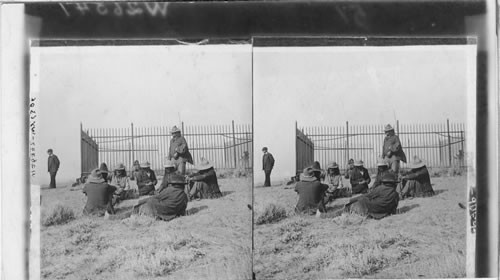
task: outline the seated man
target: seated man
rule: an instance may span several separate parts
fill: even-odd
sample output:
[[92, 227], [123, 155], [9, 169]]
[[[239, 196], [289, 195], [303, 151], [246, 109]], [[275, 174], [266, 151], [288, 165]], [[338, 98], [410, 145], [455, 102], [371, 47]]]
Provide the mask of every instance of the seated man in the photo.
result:
[[168, 159], [164, 165], [164, 174], [160, 187], [156, 192], [157, 193], [159, 193], [164, 189], [168, 187], [170, 180], [171, 182], [171, 177], [176, 174], [176, 166], [174, 162]]
[[328, 184], [328, 189], [325, 194], [324, 204], [326, 204], [333, 200], [333, 199], [342, 197], [346, 197], [350, 196], [350, 188], [344, 187], [338, 164], [335, 162], [333, 162], [328, 165], [327, 169], [327, 173], [325, 177], [324, 183]]
[[139, 173], [136, 178], [139, 191], [139, 195], [153, 195], [155, 191], [155, 186], [157, 183], [156, 175], [155, 175], [154, 171], [150, 169], [150, 163], [146, 161], [147, 162], [142, 162], [140, 165], [141, 168]]
[[102, 175], [102, 172], [98, 169], [94, 169], [89, 176], [85, 185], [82, 191], [87, 197], [87, 201], [82, 213], [86, 215], [104, 216], [107, 211], [110, 215], [115, 213], [112, 205], [112, 199], [116, 188], [107, 184]]
[[371, 218], [379, 219], [395, 213], [399, 202], [399, 196], [396, 190], [397, 178], [395, 174], [391, 172], [387, 172], [381, 179], [382, 184], [373, 189], [370, 193], [365, 194], [351, 200], [345, 207], [346, 211], [352, 212], [364, 216], [373, 217]]
[[130, 180], [136, 180], [137, 177], [140, 172], [141, 168], [140, 169], [140, 164], [138, 160], [135, 160], [132, 167], [132, 171], [130, 176]]
[[328, 186], [321, 183], [315, 175], [315, 172], [321, 172], [321, 170], [316, 169], [312, 167], [306, 167], [300, 177], [300, 181], [296, 184], [295, 189], [299, 196], [299, 199], [295, 208], [295, 213], [302, 214], [315, 215], [318, 210], [323, 213], [326, 213], [326, 209], [323, 200], [325, 192], [328, 188]]
[[410, 171], [406, 172], [402, 178], [402, 189], [400, 194], [402, 199], [409, 197], [426, 197], [434, 195], [434, 191], [430, 180], [430, 176], [425, 164], [422, 160], [415, 156], [413, 160], [409, 165]]
[[121, 201], [128, 199], [132, 199], [138, 197], [138, 194], [135, 193], [133, 189], [131, 189], [129, 179], [126, 173], [124, 164], [120, 163], [115, 167], [113, 171], [113, 175], [111, 179], [110, 185], [116, 188], [113, 199], [113, 205], [117, 204]]
[[198, 172], [188, 175], [188, 181], [190, 185], [189, 198], [192, 199], [197, 198], [198, 200], [204, 198], [217, 198], [222, 197], [222, 193], [220, 191], [216, 174], [212, 164], [207, 160], [202, 158], [199, 165], [195, 168], [199, 171]]
[[389, 165], [387, 161], [381, 158], [380, 157], [377, 163], [377, 174], [374, 182], [370, 189], [370, 191], [379, 185], [383, 184], [382, 183], [381, 180], [384, 174], [389, 173], [387, 172], [392, 172], [389, 167]]
[[166, 221], [169, 221], [179, 216], [185, 216], [188, 202], [188, 198], [184, 190], [186, 184], [184, 176], [172, 173], [168, 178], [166, 185], [161, 188], [158, 194], [140, 201], [134, 208], [133, 212], [140, 215], [145, 215]]
[[352, 189], [352, 194], [354, 194], [367, 193], [368, 189], [368, 184], [370, 183], [371, 179], [367, 169], [363, 167], [363, 160], [359, 160], [354, 163], [354, 167], [350, 176], [350, 181]]
[[345, 177], [347, 179], [349, 179], [352, 173], [352, 171], [354, 167], [354, 161], [351, 157], [351, 159], [349, 159], [347, 167], [346, 166]]

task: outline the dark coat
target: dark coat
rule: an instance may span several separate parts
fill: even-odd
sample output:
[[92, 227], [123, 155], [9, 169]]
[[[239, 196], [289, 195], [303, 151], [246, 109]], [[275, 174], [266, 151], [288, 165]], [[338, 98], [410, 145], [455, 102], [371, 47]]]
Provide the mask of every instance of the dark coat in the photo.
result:
[[405, 184], [402, 195], [404, 196], [421, 197], [429, 196], [434, 195], [434, 193], [431, 182], [429, 173], [426, 167], [425, 166], [415, 169], [410, 170], [405, 176]]
[[[367, 169], [361, 166], [357, 166], [353, 168], [350, 178], [350, 182], [352, 187], [352, 194], [365, 193], [368, 189], [368, 185], [371, 181], [371, 179], [369, 173]], [[358, 183], [363, 180], [367, 181], [366, 182], [362, 184]]]
[[[403, 151], [401, 143], [399, 138], [397, 135], [387, 136], [384, 138], [383, 149], [383, 158], [395, 156], [397, 160], [400, 160], [406, 163], [407, 159], [405, 154]], [[390, 152], [390, 156], [386, 156], [388, 152]]]
[[268, 171], [272, 170], [274, 166], [275, 161], [274, 158], [271, 153], [268, 152], [263, 155], [263, 170]]
[[139, 202], [139, 204], [134, 207], [134, 211], [144, 214], [150, 215], [161, 219], [166, 221], [170, 221], [176, 217], [185, 215], [186, 207], [187, 209], [188, 199], [187, 195], [184, 190], [184, 184], [168, 184], [165, 188], [161, 190], [159, 194], [153, 196], [143, 201]]
[[109, 185], [103, 180], [99, 183], [90, 182], [85, 185], [82, 191], [87, 195], [87, 201], [83, 211], [84, 214], [91, 215], [103, 216], [106, 211], [114, 193], [116, 191], [116, 187]]
[[295, 210], [297, 213], [315, 215], [318, 209], [325, 214], [326, 210], [323, 200], [325, 193], [328, 188], [328, 185], [323, 184], [316, 180], [311, 182], [303, 181], [298, 182], [295, 187], [295, 191], [298, 193], [299, 197]]
[[359, 197], [356, 202], [351, 206], [361, 210], [355, 212], [363, 212], [361, 214], [366, 214], [372, 217], [377, 219], [382, 218], [388, 215], [395, 213], [399, 202], [399, 196], [397, 192], [394, 184], [388, 183], [383, 183], [372, 189], [372, 191]]
[[182, 136], [178, 136], [180, 137], [174, 137], [170, 140], [169, 153], [168, 158], [171, 159], [173, 158], [177, 160], [175, 156], [176, 152], [180, 159], [185, 162], [189, 162], [189, 163], [193, 164], [193, 160], [186, 141], [184, 137]]
[[212, 168], [205, 170], [201, 170], [196, 173], [189, 175], [191, 182], [203, 182], [201, 190], [201, 198], [217, 198], [222, 196], [219, 186], [215, 170]]
[[60, 164], [60, 162], [57, 156], [53, 154], [52, 155], [48, 157], [48, 172], [52, 173], [56, 173], [58, 171]]
[[157, 183], [157, 179], [154, 171], [150, 169], [146, 170], [145, 169], [141, 169], [136, 178], [140, 196], [141, 195], [147, 195], [154, 191], [155, 190], [155, 186]]
[[382, 184], [381, 180], [384, 175], [390, 172], [392, 172], [392, 170], [390, 169], [386, 169], [386, 170], [378, 172], [375, 179], [373, 186], [372, 184], [372, 189], [376, 187], [377, 186]]

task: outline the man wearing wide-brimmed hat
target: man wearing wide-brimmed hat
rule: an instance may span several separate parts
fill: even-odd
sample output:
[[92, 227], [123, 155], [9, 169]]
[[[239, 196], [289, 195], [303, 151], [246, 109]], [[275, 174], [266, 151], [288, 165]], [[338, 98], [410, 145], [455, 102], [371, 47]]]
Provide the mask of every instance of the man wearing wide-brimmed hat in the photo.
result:
[[371, 179], [368, 170], [363, 166], [364, 164], [362, 160], [358, 160], [354, 162], [354, 166], [350, 179], [350, 181], [352, 189], [352, 194], [366, 193], [368, 190], [368, 184], [370, 183]]
[[262, 163], [263, 161], [263, 166], [262, 168], [265, 173], [265, 178], [264, 187], [268, 187], [271, 186], [271, 180], [270, 178], [272, 170], [274, 166], [275, 161], [273, 156], [272, 154], [268, 152], [268, 148], [263, 146], [262, 150], [263, 154], [263, 158]]
[[400, 165], [400, 161], [406, 162], [406, 156], [403, 150], [399, 137], [395, 135], [394, 128], [389, 124], [387, 124], [384, 129], [386, 137], [384, 138], [382, 158], [388, 160], [389, 167], [395, 174], [399, 174]]
[[112, 205], [112, 201], [113, 195], [116, 190], [116, 188], [112, 186], [108, 185], [102, 176], [102, 172], [98, 169], [94, 169], [89, 176], [85, 185], [83, 188], [83, 193], [85, 193], [87, 197], [87, 201], [83, 211], [84, 215], [92, 215], [103, 216], [107, 212], [110, 214], [114, 214], [114, 210]]
[[345, 207], [346, 211], [353, 212], [364, 216], [368, 216], [377, 219], [382, 218], [391, 214], [395, 214], [399, 201], [399, 196], [396, 190], [397, 177], [393, 172], [385, 173], [381, 180], [382, 184], [368, 193], [351, 200]]
[[425, 197], [434, 195], [434, 191], [431, 183], [430, 176], [425, 164], [418, 156], [415, 156], [408, 166], [410, 169], [407, 173], [402, 176], [402, 189], [400, 194], [403, 199], [407, 197]]
[[350, 196], [350, 187], [344, 187], [338, 164], [335, 162], [330, 162], [327, 167], [327, 171], [324, 182], [328, 185], [328, 189], [325, 194], [325, 200], [324, 198], [325, 205], [331, 201], [336, 198], [345, 197]]
[[140, 201], [134, 207], [133, 213], [151, 216], [165, 221], [169, 221], [179, 216], [185, 216], [188, 202], [188, 198], [184, 190], [186, 182], [184, 176], [177, 174], [171, 174], [168, 181], [168, 185], [160, 190], [158, 194]]
[[300, 176], [300, 181], [296, 183], [295, 190], [299, 196], [297, 204], [295, 208], [295, 212], [299, 214], [315, 215], [318, 210], [322, 213], [326, 213], [326, 208], [324, 204], [324, 197], [325, 193], [328, 188], [328, 185], [323, 184], [320, 182], [314, 172], [321, 172], [322, 170], [311, 166], [304, 169]]
[[222, 196], [222, 192], [221, 194], [218, 183], [217, 176], [212, 164], [206, 159], [202, 158], [199, 164], [195, 167], [198, 171], [195, 173], [188, 175], [188, 180], [190, 184], [189, 198], [192, 199], [213, 198], [217, 198]]
[[139, 190], [139, 194], [142, 195], [153, 195], [155, 190], [155, 187], [157, 183], [157, 179], [155, 173], [150, 167], [150, 163], [148, 161], [144, 161], [140, 163], [140, 167], [141, 169], [137, 177], [137, 183]]
[[168, 159], [173, 161], [176, 166], [177, 172], [182, 175], [185, 175], [186, 171], [186, 162], [193, 164], [193, 160], [186, 141], [185, 138], [181, 134], [181, 130], [177, 126], [173, 126], [171, 130], [172, 140], [171, 138], [169, 149]]
[[125, 167], [123, 163], [120, 163], [115, 166], [113, 170], [113, 174], [109, 185], [116, 187], [115, 194], [113, 198], [113, 206], [123, 200], [134, 198], [138, 195], [134, 195], [134, 190], [130, 186], [130, 182], [128, 177], [126, 173]]
[[374, 182], [370, 189], [371, 190], [372, 190], [382, 183], [381, 180], [384, 175], [385, 174], [389, 172], [393, 172], [389, 167], [387, 160], [388, 159], [385, 160], [381, 158], [379, 158], [377, 162], [377, 174]]

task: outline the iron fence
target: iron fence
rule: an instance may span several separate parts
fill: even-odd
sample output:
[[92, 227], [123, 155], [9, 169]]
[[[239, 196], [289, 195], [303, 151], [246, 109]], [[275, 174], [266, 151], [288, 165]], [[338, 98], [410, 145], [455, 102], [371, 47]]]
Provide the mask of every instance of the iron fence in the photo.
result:
[[[170, 130], [172, 126], [135, 127], [132, 123], [128, 128], [94, 128], [86, 129], [86, 132], [92, 140], [96, 142], [98, 149], [99, 162], [104, 162], [111, 168], [119, 163], [123, 163], [130, 169], [135, 161], [149, 161], [153, 170], [158, 173], [163, 174], [163, 165], [168, 155], [171, 137]], [[221, 125], [185, 125], [181, 123], [182, 134], [186, 140], [195, 165], [202, 158], [207, 158], [217, 169], [252, 169], [252, 146], [253, 137], [251, 124], [235, 124], [233, 120], [231, 124]], [[193, 165], [188, 164], [187, 168], [192, 169]]]
[[[377, 159], [382, 155], [383, 140], [385, 136], [383, 125], [350, 125], [347, 121], [345, 126], [325, 126], [303, 127], [299, 130], [314, 144], [314, 160], [319, 161], [323, 167], [330, 161], [336, 161], [341, 167], [346, 167], [349, 159], [362, 159], [366, 168], [376, 168]], [[432, 168], [451, 167], [465, 168], [465, 162], [465, 123], [450, 123], [448, 119], [445, 123], [425, 124], [401, 124], [397, 121], [394, 129], [401, 141], [404, 151], [409, 163], [415, 155], [426, 161], [427, 166]], [[305, 159], [310, 163], [302, 162], [301, 164], [310, 164], [313, 160]], [[406, 168], [406, 164], [402, 163], [402, 168]], [[299, 156], [299, 150], [297, 150], [297, 159]]]
[[97, 168], [99, 163], [98, 158], [98, 145], [86, 132], [81, 129], [81, 175], [88, 175], [92, 169]]

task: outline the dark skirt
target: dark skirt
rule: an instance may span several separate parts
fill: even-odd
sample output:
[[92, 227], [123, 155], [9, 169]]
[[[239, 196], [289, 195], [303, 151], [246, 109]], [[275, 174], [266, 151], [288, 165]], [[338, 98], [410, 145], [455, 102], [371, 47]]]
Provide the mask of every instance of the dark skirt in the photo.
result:
[[218, 198], [222, 197], [222, 193], [221, 193], [218, 185], [216, 184], [207, 184], [206, 182], [200, 181], [195, 181], [197, 182], [193, 182], [193, 184], [191, 187], [192, 192], [190, 193], [195, 197], [197, 197], [201, 199], [211, 199]]
[[360, 194], [367, 193], [368, 191], [368, 184], [357, 184], [352, 186], [352, 194]]
[[140, 196], [147, 195], [154, 195], [155, 187], [152, 185], [144, 185], [146, 186], [139, 187], [139, 194]]
[[432, 196], [435, 194], [431, 184], [429, 183], [422, 183], [416, 180], [408, 180], [404, 185], [402, 188], [401, 192], [401, 196], [404, 198], [409, 197], [427, 197]]
[[134, 209], [134, 213], [141, 215], [151, 216], [165, 221], [169, 221], [177, 217], [185, 215], [188, 202], [187, 196], [184, 193], [185, 198], [177, 203], [169, 203], [166, 201], [161, 201], [155, 197], [148, 198], [147, 201]]

